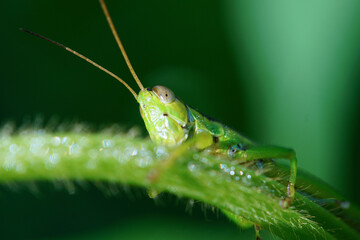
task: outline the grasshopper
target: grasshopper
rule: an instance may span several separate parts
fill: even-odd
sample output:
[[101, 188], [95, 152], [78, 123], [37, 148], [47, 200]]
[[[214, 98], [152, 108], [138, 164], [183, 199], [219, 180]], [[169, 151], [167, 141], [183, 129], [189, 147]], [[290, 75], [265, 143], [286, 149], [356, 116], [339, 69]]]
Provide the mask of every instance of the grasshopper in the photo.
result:
[[[48, 41], [72, 53], [81, 58], [115, 78], [125, 86], [134, 96], [140, 107], [140, 113], [151, 139], [155, 144], [171, 146], [180, 146], [178, 149], [186, 150], [190, 146], [200, 151], [206, 150], [213, 154], [220, 155], [242, 162], [249, 162], [264, 159], [286, 159], [290, 160], [290, 175], [287, 187], [287, 192], [285, 197], [278, 202], [283, 208], [287, 208], [293, 201], [295, 194], [295, 185], [297, 170], [297, 160], [295, 152], [291, 149], [282, 147], [268, 146], [259, 146], [236, 131], [223, 124], [208, 118], [193, 108], [187, 105], [177, 97], [171, 90], [164, 86], [156, 86], [151, 89], [144, 87], [135, 72], [132, 66], [118, 35], [106, 6], [104, 0], [99, 0], [111, 30], [129, 69], [140, 89], [138, 94], [122, 79], [113, 73], [81, 54], [59, 43], [38, 34], [25, 29], [19, 29]], [[161, 176], [161, 172], [172, 165], [176, 158], [175, 156], [171, 156], [149, 176], [150, 181], [154, 181]], [[257, 235], [260, 228], [256, 224]]]

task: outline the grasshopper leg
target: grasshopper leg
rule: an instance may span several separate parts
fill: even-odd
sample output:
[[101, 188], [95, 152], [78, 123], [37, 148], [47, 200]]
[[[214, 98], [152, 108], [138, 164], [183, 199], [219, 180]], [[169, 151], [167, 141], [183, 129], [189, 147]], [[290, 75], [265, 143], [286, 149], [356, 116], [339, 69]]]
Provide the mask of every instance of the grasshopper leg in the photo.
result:
[[[291, 149], [281, 147], [269, 146], [257, 146], [244, 150], [240, 150], [231, 153], [231, 157], [237, 159], [241, 160], [242, 162], [255, 161], [261, 159], [286, 159], [290, 160], [290, 174], [289, 181], [287, 187], [287, 197], [281, 200], [280, 205], [284, 208], [289, 207], [293, 200], [295, 195], [295, 186], [297, 170], [297, 160], [295, 151]], [[159, 164], [148, 176], [149, 181], [152, 183], [156, 182], [162, 174], [163, 172], [172, 167], [178, 157], [182, 155], [187, 149], [194, 146], [198, 149], [203, 149], [211, 145], [213, 140], [212, 135], [204, 132], [196, 135], [192, 138], [179, 146], [175, 149], [169, 157]]]
[[243, 151], [239, 151], [232, 156], [239, 159], [243, 162], [253, 161], [261, 159], [286, 159], [290, 160], [290, 174], [289, 181], [287, 187], [287, 197], [281, 200], [280, 205], [284, 208], [289, 207], [293, 200], [295, 195], [295, 186], [297, 170], [297, 160], [295, 151], [291, 149], [281, 147], [269, 146], [261, 146], [257, 147], [253, 147]]
[[152, 183], [156, 182], [161, 176], [163, 172], [172, 167], [176, 160], [186, 151], [191, 147], [195, 147], [197, 149], [203, 149], [213, 144], [213, 139], [212, 135], [206, 132], [201, 132], [194, 136], [194, 137], [183, 143], [173, 150], [168, 158], [161, 162], [154, 170], [150, 172], [148, 176], [148, 180]]
[[261, 229], [260, 225], [256, 224], [254, 224], [254, 227], [256, 236], [256, 240], [262, 240], [261, 236], [260, 238], [260, 233]]

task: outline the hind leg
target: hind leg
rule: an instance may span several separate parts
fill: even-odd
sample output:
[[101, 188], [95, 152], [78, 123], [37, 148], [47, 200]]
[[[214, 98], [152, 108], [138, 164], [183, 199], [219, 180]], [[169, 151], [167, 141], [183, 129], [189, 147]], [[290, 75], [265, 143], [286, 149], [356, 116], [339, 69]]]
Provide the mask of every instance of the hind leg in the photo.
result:
[[290, 175], [287, 187], [287, 197], [281, 200], [280, 205], [284, 208], [289, 207], [293, 200], [295, 195], [295, 187], [297, 168], [297, 162], [296, 153], [291, 149], [281, 147], [267, 146], [262, 146], [260, 147], [254, 147], [244, 150], [239, 150], [235, 152], [232, 152], [232, 157], [239, 160], [243, 162], [255, 161], [261, 159], [288, 159], [290, 162]]

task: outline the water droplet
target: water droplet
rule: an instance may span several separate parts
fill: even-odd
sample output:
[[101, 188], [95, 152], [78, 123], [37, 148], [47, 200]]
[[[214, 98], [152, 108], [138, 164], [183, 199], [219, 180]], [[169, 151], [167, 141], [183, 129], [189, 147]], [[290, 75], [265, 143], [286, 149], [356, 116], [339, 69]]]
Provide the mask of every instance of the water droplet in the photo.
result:
[[3, 165], [3, 169], [6, 170], [11, 170], [15, 167], [16, 163], [14, 159], [12, 157], [8, 156], [9, 157], [6, 157], [4, 162]]
[[141, 132], [139, 128], [137, 127], [133, 127], [129, 129], [127, 133], [128, 136], [132, 138], [133, 138], [137, 137], [140, 133]]
[[161, 146], [157, 146], [156, 148], [155, 146], [155, 150], [157, 158], [164, 158], [168, 157], [168, 152], [167, 152], [165, 147]]
[[109, 148], [113, 145], [112, 144], [111, 140], [103, 140], [102, 143], [103, 147], [105, 148]]
[[116, 149], [117, 150], [112, 151], [112, 157], [116, 159], [117, 159], [120, 154], [120, 151]]
[[136, 156], [138, 154], [138, 150], [136, 148], [134, 149], [133, 150], [131, 154], [131, 156]]
[[70, 145], [71, 141], [70, 138], [65, 136], [64, 138], [63, 136], [61, 143], [64, 145]]
[[59, 155], [55, 153], [54, 153], [50, 155], [49, 158], [49, 162], [54, 165], [58, 163], [60, 159]]
[[87, 137], [83, 136], [84, 137], [81, 137], [79, 141], [79, 145], [84, 146], [86, 146], [87, 145], [89, 141]]
[[342, 207], [340, 208], [347, 209], [350, 207], [350, 202], [348, 201], [342, 201], [340, 205]]
[[69, 147], [69, 155], [75, 155], [79, 154], [81, 149], [80, 149], [79, 145], [78, 145], [74, 143], [70, 146]]
[[53, 137], [51, 140], [51, 144], [54, 146], [58, 146], [61, 142], [61, 138], [57, 136]]
[[208, 159], [204, 157], [202, 157], [200, 161], [205, 164], [209, 163], [208, 162]]
[[33, 143], [31, 144], [29, 149], [31, 153], [36, 154], [38, 154], [40, 150], [41, 146], [36, 143]]
[[191, 172], [192, 171], [196, 170], [196, 167], [194, 163], [190, 163], [188, 164], [188, 168]]
[[15, 144], [13, 144], [9, 147], [9, 151], [13, 154], [15, 154], [17, 152], [18, 148], [19, 147]]
[[140, 160], [138, 165], [140, 166], [138, 167], [144, 168], [148, 166], [151, 160], [151, 157], [149, 156], [144, 156], [146, 157], [142, 157]]
[[230, 175], [233, 175], [231, 176], [235, 175], [235, 171], [233, 170], [231, 170], [230, 173]]

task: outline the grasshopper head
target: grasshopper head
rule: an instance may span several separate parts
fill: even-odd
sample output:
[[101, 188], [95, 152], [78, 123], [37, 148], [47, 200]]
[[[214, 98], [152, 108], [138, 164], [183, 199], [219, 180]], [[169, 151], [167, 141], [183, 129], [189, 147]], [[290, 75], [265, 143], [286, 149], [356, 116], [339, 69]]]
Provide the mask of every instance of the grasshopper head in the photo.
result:
[[151, 89], [144, 89], [140, 91], [137, 99], [140, 105], [140, 112], [153, 143], [164, 145], [177, 145], [187, 139], [188, 135], [187, 122], [188, 124], [188, 116], [187, 109], [184, 103], [177, 98], [171, 90], [163, 86], [156, 86]]

